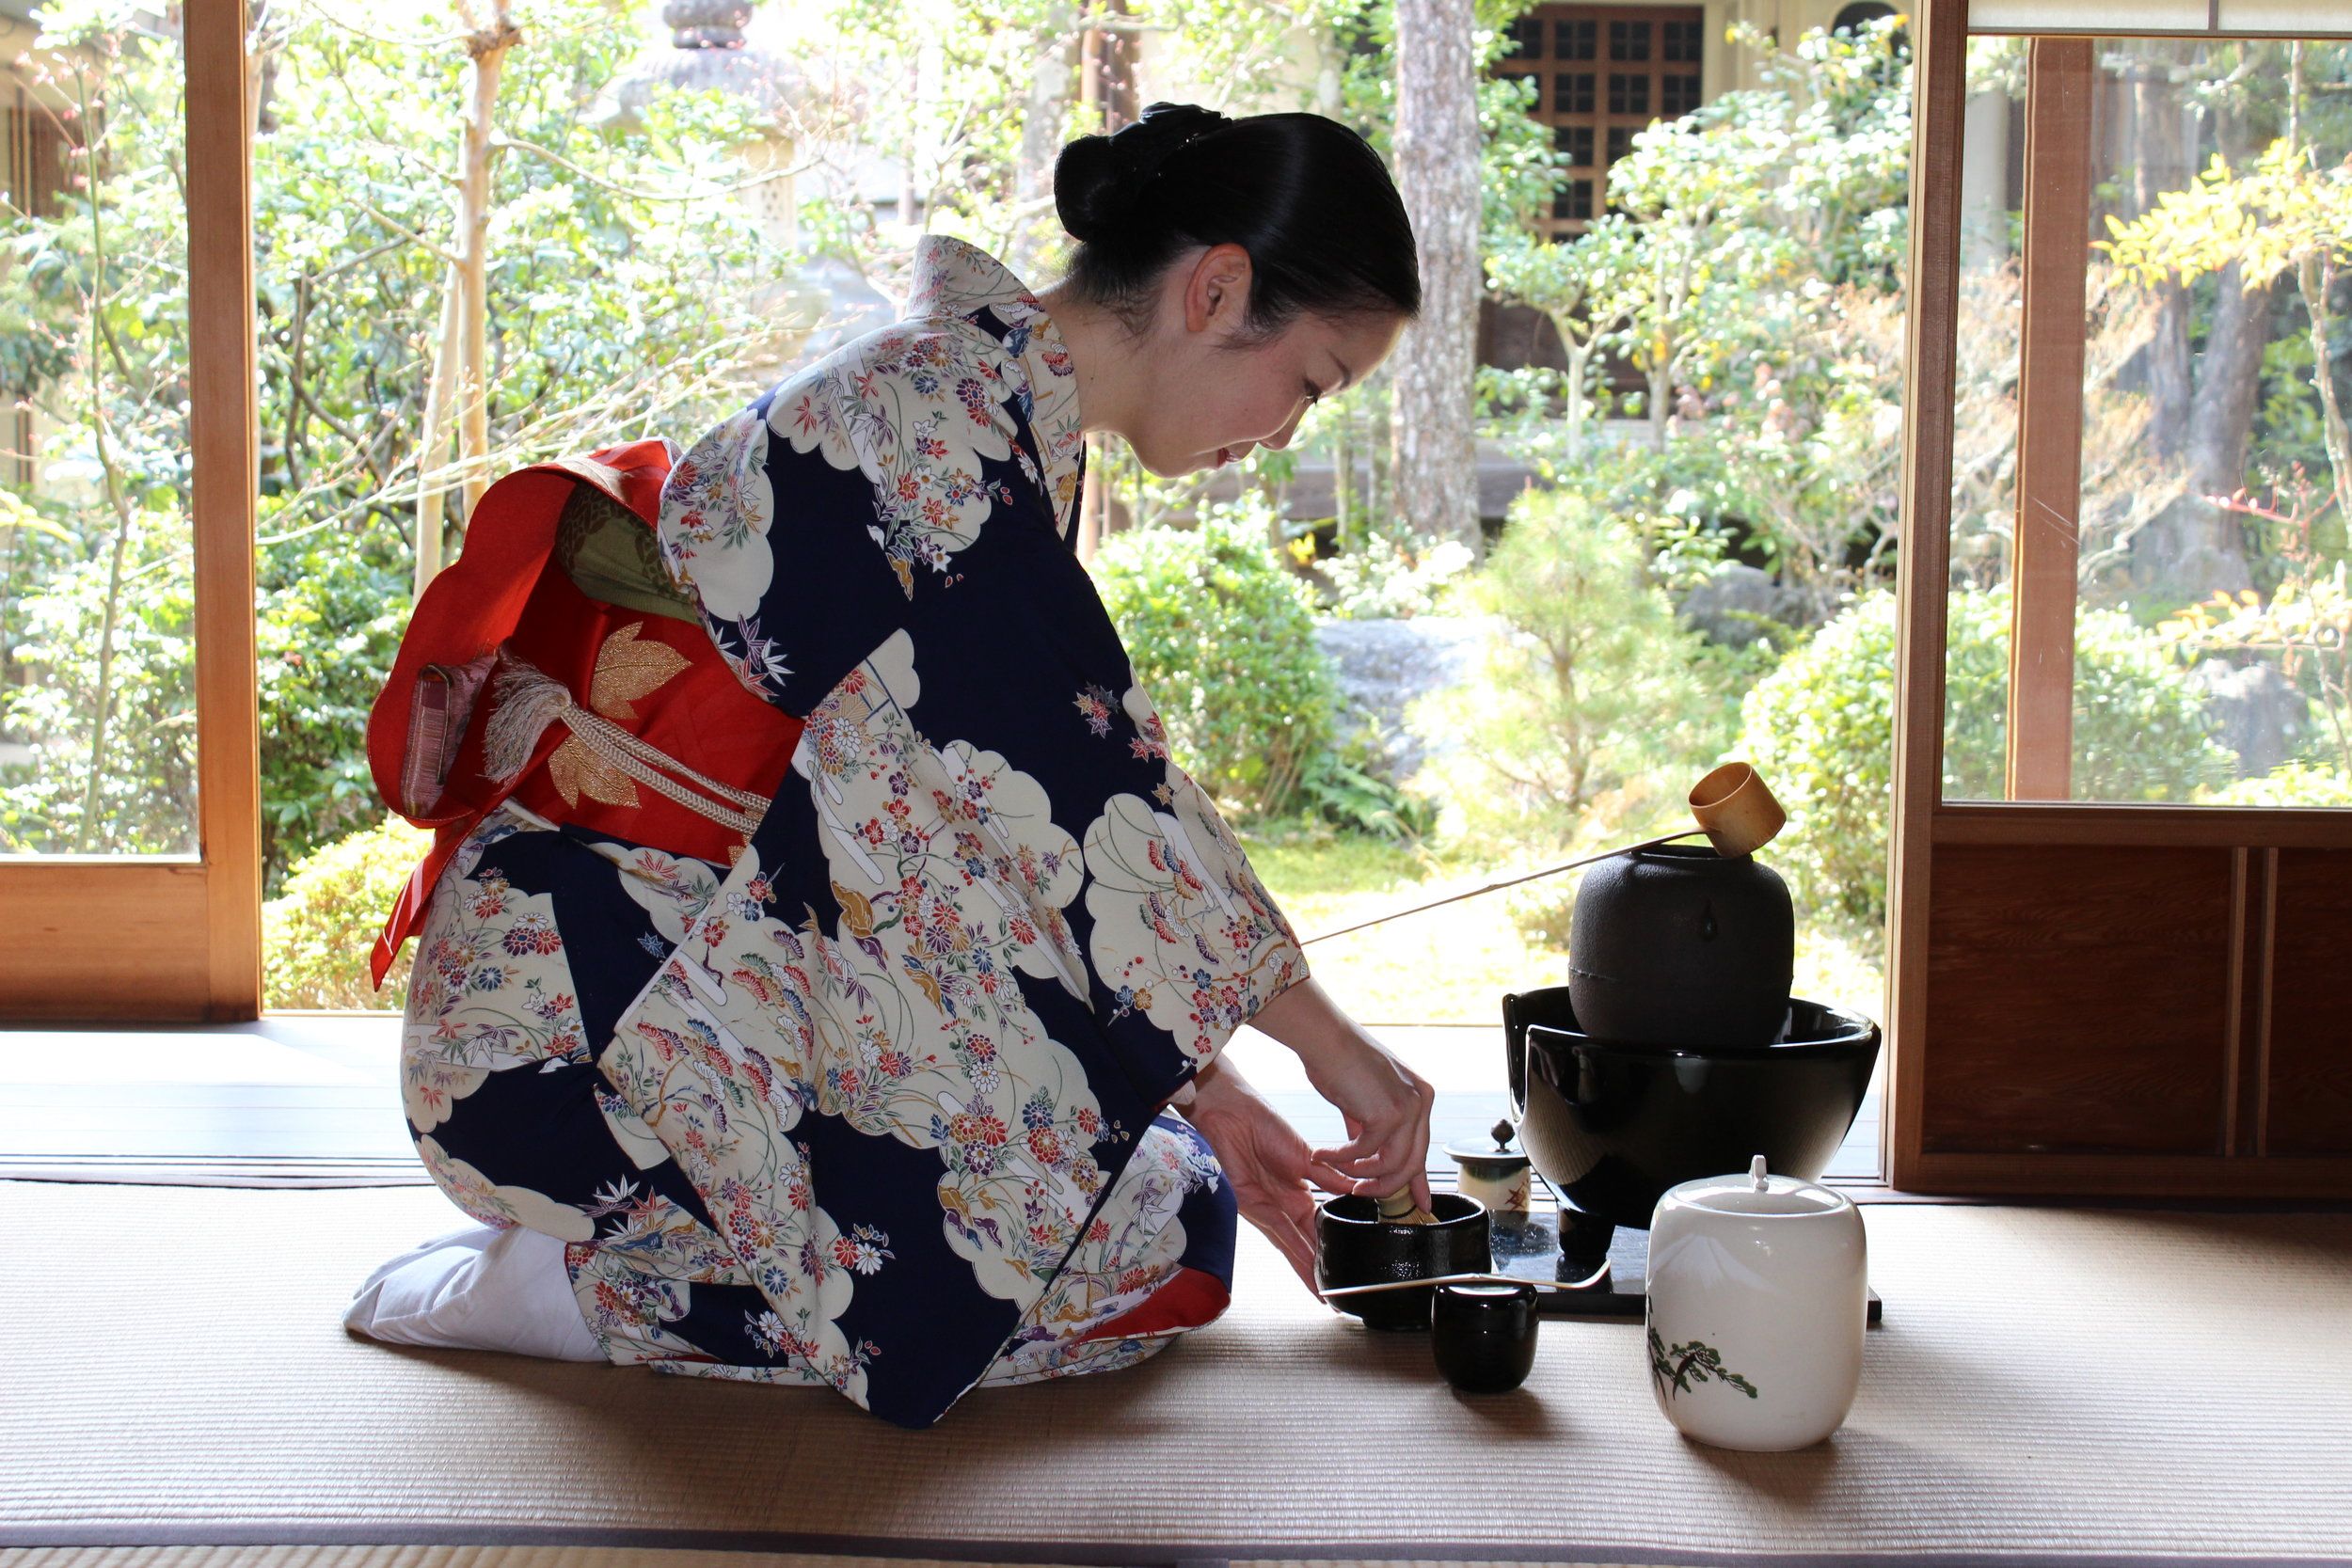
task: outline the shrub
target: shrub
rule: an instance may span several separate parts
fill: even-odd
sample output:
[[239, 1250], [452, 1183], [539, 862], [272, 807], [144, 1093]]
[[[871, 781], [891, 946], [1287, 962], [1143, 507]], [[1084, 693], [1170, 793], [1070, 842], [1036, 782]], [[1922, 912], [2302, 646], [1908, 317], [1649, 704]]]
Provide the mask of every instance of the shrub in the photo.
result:
[[1121, 633], [1138, 682], [1150, 693], [1168, 732], [1176, 758], [1214, 798], [1249, 816], [1278, 816], [1297, 802], [1304, 775], [1330, 742], [1336, 708], [1335, 687], [1315, 638], [1308, 591], [1274, 557], [1270, 518], [1258, 502], [1207, 507], [1196, 529], [1145, 528], [1106, 539], [1091, 569], [1105, 606]]
[[389, 816], [376, 826], [331, 842], [300, 860], [288, 877], [283, 895], [263, 905], [263, 972], [265, 1006], [285, 1008], [373, 1008], [398, 1005], [406, 986], [410, 953], [404, 951], [378, 994], [368, 978], [370, 952], [375, 936], [405, 883], [433, 840], [430, 834]]
[[2244, 807], [2330, 807], [2352, 806], [2352, 781], [2328, 763], [2309, 763], [2292, 760], [2280, 765], [2268, 773], [2198, 791], [2197, 800], [2201, 804]]
[[[1768, 857], [1787, 877], [1802, 910], [1869, 930], [1884, 923], [1890, 820], [1896, 597], [1883, 591], [1851, 603], [1747, 694], [1739, 752], [1756, 765], [1788, 812], [1789, 825]], [[2212, 741], [2198, 692], [2168, 657], [2165, 642], [2115, 610], [2086, 610], [2077, 617], [2073, 786], [2076, 799], [2114, 800], [2187, 800], [2200, 785], [2224, 784], [2233, 773], [2233, 755]], [[2010, 594], [1997, 590], [1954, 592], [1948, 605], [1943, 792], [1947, 799], [1997, 800], [2004, 797]]]

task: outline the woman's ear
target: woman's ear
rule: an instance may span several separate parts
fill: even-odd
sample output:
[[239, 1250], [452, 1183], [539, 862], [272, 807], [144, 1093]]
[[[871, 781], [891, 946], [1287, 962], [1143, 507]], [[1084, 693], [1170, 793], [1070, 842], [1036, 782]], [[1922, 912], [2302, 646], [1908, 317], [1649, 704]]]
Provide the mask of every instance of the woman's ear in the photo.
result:
[[1241, 245], [1228, 242], [1209, 247], [1193, 262], [1184, 293], [1184, 318], [1187, 331], [1200, 332], [1220, 325], [1228, 334], [1238, 329], [1248, 311], [1252, 274], [1249, 253]]

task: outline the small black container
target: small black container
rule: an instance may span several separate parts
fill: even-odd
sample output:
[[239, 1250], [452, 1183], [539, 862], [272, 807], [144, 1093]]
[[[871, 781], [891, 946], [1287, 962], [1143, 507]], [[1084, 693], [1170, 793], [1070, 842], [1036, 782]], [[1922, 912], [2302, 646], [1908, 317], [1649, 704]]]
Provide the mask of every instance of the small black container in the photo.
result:
[[[1489, 1217], [1482, 1204], [1455, 1193], [1438, 1193], [1431, 1197], [1436, 1223], [1422, 1225], [1383, 1221], [1372, 1197], [1354, 1195], [1332, 1197], [1319, 1206], [1317, 1279], [1323, 1289], [1488, 1271], [1491, 1266]], [[1406, 1331], [1427, 1330], [1431, 1321], [1430, 1289], [1391, 1291], [1336, 1299], [1331, 1305], [1360, 1318], [1367, 1327]]]
[[1464, 1393], [1499, 1393], [1519, 1387], [1533, 1368], [1537, 1343], [1537, 1287], [1534, 1284], [1463, 1284], [1438, 1286], [1432, 1305], [1432, 1350], [1437, 1368], [1452, 1386]]
[[1662, 845], [1603, 860], [1585, 873], [1574, 902], [1570, 943], [1569, 989], [1583, 1030], [1601, 1038], [1682, 1046], [1763, 1045], [1779, 1037], [1788, 1010], [1793, 966], [1794, 922], [1790, 895], [1778, 874], [1749, 856], [1725, 858], [1705, 845]]

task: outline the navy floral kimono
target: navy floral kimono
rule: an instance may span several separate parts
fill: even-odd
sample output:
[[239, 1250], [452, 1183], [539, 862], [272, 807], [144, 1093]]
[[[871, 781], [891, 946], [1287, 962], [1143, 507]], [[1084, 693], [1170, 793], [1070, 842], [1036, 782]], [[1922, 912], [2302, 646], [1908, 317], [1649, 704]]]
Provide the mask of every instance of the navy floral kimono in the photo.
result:
[[[1181, 768], [1073, 546], [1084, 457], [1073, 363], [1052, 321], [1001, 264], [961, 240], [923, 240], [907, 319], [842, 347], [709, 433], [675, 462], [659, 495], [659, 559], [742, 688], [803, 723], [787, 772], [723, 859], [677, 854], [505, 801], [476, 823], [430, 887], [405, 1017], [406, 1112], [432, 1176], [471, 1215], [561, 1236], [583, 1316], [612, 1360], [705, 1375], [830, 1386], [890, 1421], [928, 1426], [972, 1387], [1131, 1365], [1225, 1307], [1235, 1206], [1208, 1147], [1167, 1105], [1240, 1025], [1308, 970], [1293, 934], [1205, 796]], [[658, 704], [660, 667], [624, 680], [645, 642], [630, 627], [612, 640], [617, 689]]]

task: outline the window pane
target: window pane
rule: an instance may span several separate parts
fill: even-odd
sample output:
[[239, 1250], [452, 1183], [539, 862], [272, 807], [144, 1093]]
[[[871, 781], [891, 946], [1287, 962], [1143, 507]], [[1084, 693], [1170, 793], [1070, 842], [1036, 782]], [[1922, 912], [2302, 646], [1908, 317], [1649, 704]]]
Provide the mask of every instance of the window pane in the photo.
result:
[[8, 323], [0, 377], [8, 413], [0, 474], [0, 854], [188, 854], [197, 848], [192, 553], [189, 516], [185, 261], [181, 58], [172, 28], [151, 22], [82, 25], [65, 43], [12, 55], [5, 103], [6, 193], [0, 203], [0, 306]]
[[[2026, 189], [2054, 187], [2053, 166], [2024, 167], [2025, 44], [1982, 37], [1971, 42], [1974, 98], [1967, 118], [1944, 784], [1947, 798], [2352, 805], [2352, 610], [2344, 522], [2352, 466], [2332, 413], [2352, 405], [2344, 286], [2293, 259], [2347, 243], [2343, 222], [2318, 196], [2352, 149], [2352, 47], [2339, 42], [2104, 40], [2091, 55], [2087, 187], [2079, 383], [2036, 388], [2019, 408], [2020, 346], [2026, 332], [2020, 230]], [[2064, 527], [2065, 484], [2055, 506], [2040, 481], [2020, 519], [2019, 450], [2026, 434], [2071, 415], [2078, 392], [2080, 452], [2074, 509], [2072, 657], [2017, 601], [2044, 602], [2014, 571], [2020, 529]], [[2058, 734], [2026, 721], [2010, 736], [2012, 681], [2025, 706], [2050, 700], [2072, 723]]]

